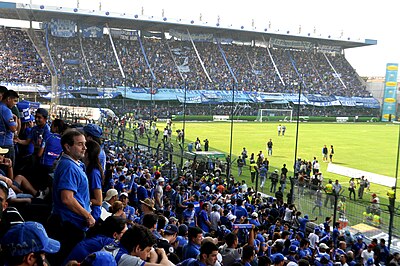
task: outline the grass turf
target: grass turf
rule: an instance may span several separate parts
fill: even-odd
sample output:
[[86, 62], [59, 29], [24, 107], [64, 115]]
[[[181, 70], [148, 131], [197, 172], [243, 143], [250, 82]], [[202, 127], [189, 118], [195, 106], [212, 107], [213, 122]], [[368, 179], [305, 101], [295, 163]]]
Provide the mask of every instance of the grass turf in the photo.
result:
[[[319, 161], [324, 178], [333, 180], [338, 179], [343, 186], [347, 186], [350, 178], [326, 172], [327, 163], [322, 162], [322, 145], [334, 146], [335, 151], [333, 162], [340, 165], [389, 176], [394, 177], [396, 170], [396, 159], [398, 147], [398, 125], [379, 123], [299, 123], [297, 157], [311, 161], [315, 155]], [[235, 159], [245, 146], [249, 155], [253, 152], [256, 156], [261, 149], [266, 156], [266, 142], [271, 138], [273, 142], [273, 156], [267, 156], [270, 163], [270, 172], [275, 168], [280, 169], [285, 162], [290, 172], [294, 163], [296, 134], [296, 123], [284, 123], [286, 127], [286, 136], [278, 136], [277, 131], [278, 125], [283, 123], [233, 123], [232, 154]], [[210, 150], [219, 150], [228, 154], [230, 150], [230, 132], [231, 126], [229, 122], [210, 122], [196, 123], [186, 122], [185, 126], [186, 138], [186, 143], [193, 142], [198, 136], [202, 141], [207, 138], [210, 142]], [[382, 197], [386, 197], [387, 187], [371, 183], [371, 191]], [[182, 128], [182, 123], [176, 122], [173, 126], [173, 131]], [[245, 179], [249, 176], [248, 169], [244, 167]], [[234, 175], [238, 174], [234, 166]]]
[[[326, 172], [327, 163], [322, 162], [322, 145], [334, 145], [335, 152], [333, 162], [340, 165], [384, 175], [395, 177], [398, 146], [399, 125], [380, 123], [299, 123], [297, 158], [312, 160], [314, 156], [319, 160], [325, 183], [329, 179], [338, 179], [344, 188], [343, 195], [348, 196], [347, 187], [350, 178]], [[232, 154], [235, 160], [245, 146], [249, 155], [253, 152], [256, 156], [261, 149], [265, 155], [267, 155], [266, 142], [271, 138], [274, 144], [273, 149], [273, 156], [267, 156], [270, 164], [269, 173], [276, 168], [280, 169], [285, 162], [292, 175], [295, 156], [296, 123], [284, 123], [287, 129], [285, 136], [278, 136], [277, 128], [280, 123], [271, 122], [263, 123], [233, 123]], [[207, 138], [210, 142], [210, 150], [217, 150], [230, 154], [231, 124], [227, 122], [185, 122], [185, 129], [186, 147], [189, 142], [194, 142], [197, 137], [202, 141]], [[362, 214], [371, 198], [366, 192], [363, 200], [355, 202], [347, 200], [347, 215], [352, 225], [363, 222]], [[302, 196], [297, 195], [296, 204], [305, 213], [311, 214], [314, 204], [314, 196], [307, 194]], [[380, 198], [382, 210], [388, 210], [383, 204], [388, 204], [386, 193], [389, 188], [371, 183], [370, 194], [377, 193]], [[250, 185], [250, 175], [248, 167], [243, 167], [243, 175], [238, 179], [236, 163], [233, 163], [233, 173], [238, 180], [246, 180]], [[174, 122], [173, 128], [174, 135], [171, 142], [177, 147], [175, 131], [183, 127], [182, 122]], [[382, 226], [387, 232], [389, 219], [386, 211], [382, 216]], [[329, 216], [333, 211], [330, 207], [322, 209], [322, 217]], [[400, 227], [400, 220], [395, 219], [394, 227], [397, 234]], [[162, 137], [162, 130], [165, 125], [159, 121], [160, 136], [159, 141]], [[267, 179], [264, 191], [269, 192], [270, 183]], [[144, 139], [140, 139], [144, 143], [148, 142]], [[175, 157], [175, 161], [179, 163], [179, 159]], [[151, 145], [156, 146], [153, 140]], [[294, 192], [297, 194], [297, 187]]]

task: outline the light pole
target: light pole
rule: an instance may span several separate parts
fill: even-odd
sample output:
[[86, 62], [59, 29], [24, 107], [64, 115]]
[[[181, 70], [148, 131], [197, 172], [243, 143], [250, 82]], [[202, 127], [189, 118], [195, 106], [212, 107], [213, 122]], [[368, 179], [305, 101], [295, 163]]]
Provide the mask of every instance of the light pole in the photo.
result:
[[[231, 111], [231, 119], [230, 138], [230, 148], [228, 165], [227, 178], [227, 182], [231, 181], [230, 180], [231, 173], [232, 169], [232, 155], [233, 133], [234, 115], [234, 109], [235, 93], [236, 83], [234, 79], [232, 91]], [[257, 192], [257, 188], [256, 186], [256, 190]]]
[[185, 146], [185, 132], [186, 114], [186, 103], [187, 91], [188, 83], [187, 85], [187, 81], [185, 78], [184, 89], [184, 95], [183, 112], [183, 119], [182, 136], [180, 148], [181, 148], [181, 159], [180, 164], [181, 170], [183, 167], [183, 158]]
[[388, 242], [388, 247], [390, 251], [390, 248], [392, 240], [392, 233], [394, 214], [395, 206], [395, 202], [397, 194], [397, 183], [399, 166], [400, 152], [400, 124], [398, 127], [398, 141], [397, 145], [398, 149], [397, 150], [395, 174], [394, 197], [393, 203], [392, 203], [389, 201], [390, 206], [389, 207], [390, 218], [389, 225], [389, 230], [388, 235], [389, 233]]
[[[297, 109], [296, 128], [295, 146], [294, 159], [294, 163], [293, 167], [294, 171], [294, 175], [296, 174], [296, 166], [297, 158], [298, 140], [299, 127], [300, 115], [300, 110], [301, 96], [302, 86], [301, 82], [299, 85], [297, 82], [294, 84], [299, 86], [298, 95]], [[291, 196], [290, 200], [287, 200], [291, 203], [293, 202], [294, 192], [294, 188], [293, 179], [295, 176], [293, 176], [291, 182], [290, 196]]]

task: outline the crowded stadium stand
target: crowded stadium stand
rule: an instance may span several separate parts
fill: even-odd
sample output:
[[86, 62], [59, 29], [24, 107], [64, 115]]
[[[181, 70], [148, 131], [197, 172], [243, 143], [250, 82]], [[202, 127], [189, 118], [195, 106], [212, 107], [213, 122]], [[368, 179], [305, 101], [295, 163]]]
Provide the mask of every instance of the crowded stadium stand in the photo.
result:
[[[377, 44], [375, 40], [354, 41], [349, 38], [316, 37], [309, 33], [304, 35], [270, 33], [268, 28], [261, 31], [206, 25], [193, 21], [188, 22], [170, 21], [165, 18], [149, 18], [137, 15], [122, 19], [119, 14], [35, 5], [2, 3], [0, 10], [0, 17], [40, 22], [28, 29], [4, 27], [0, 28], [2, 59], [0, 63], [4, 83], [27, 87], [46, 86], [48, 91], [39, 93], [46, 100], [56, 99], [74, 106], [81, 99], [97, 99], [96, 104], [107, 104], [103, 99], [121, 98], [144, 102], [153, 101], [165, 106], [165, 100], [174, 109], [184, 102], [201, 114], [202, 104], [219, 104], [223, 106], [231, 102], [233, 90], [235, 94], [235, 102], [242, 105], [249, 104], [256, 110], [246, 110], [255, 116], [260, 108], [286, 108], [298, 103], [297, 93], [302, 93], [301, 106], [309, 113], [347, 113], [351, 115], [379, 114], [379, 102], [367, 91], [365, 83], [346, 59], [345, 49]], [[224, 115], [224, 108], [207, 107], [206, 110], [217, 109]]]
[[[208, 25], [201, 22], [112, 13], [105, 11], [0, 2], [0, 18], [29, 21], [30, 28], [0, 26], [0, 45], [1, 107], [4, 120], [1, 124], [0, 144], [0, 265], [25, 265], [210, 265], [214, 266], [315, 265], [400, 265], [400, 229], [396, 222], [400, 221], [394, 187], [387, 192], [389, 204], [381, 202], [374, 192], [371, 202], [361, 200], [370, 189], [363, 177], [357, 181], [359, 198], [356, 202], [354, 181], [349, 182], [350, 199], [353, 191], [355, 197], [346, 214], [346, 201], [339, 181], [324, 180], [317, 160], [295, 158], [294, 169], [276, 169], [260, 151], [256, 163], [254, 153], [249, 158], [245, 147], [239, 157], [208, 150], [209, 140], [185, 143], [186, 128], [173, 131], [172, 118], [179, 115], [208, 116], [215, 121], [228, 121], [234, 116], [261, 121], [283, 116], [283, 121], [292, 121], [295, 116], [306, 122], [317, 116], [339, 123], [356, 120], [360, 116], [379, 117], [380, 103], [368, 92], [365, 82], [345, 58], [345, 49], [377, 44], [374, 40], [355, 41], [349, 38], [318, 37], [308, 34], [273, 33], [267, 28], [261, 30]], [[252, 183], [241, 178], [243, 166], [249, 167]], [[158, 118], [166, 118], [166, 127], [161, 130]], [[272, 139], [266, 145], [272, 157]], [[278, 136], [287, 129], [278, 125]], [[331, 145], [330, 158], [332, 163], [333, 149]]]

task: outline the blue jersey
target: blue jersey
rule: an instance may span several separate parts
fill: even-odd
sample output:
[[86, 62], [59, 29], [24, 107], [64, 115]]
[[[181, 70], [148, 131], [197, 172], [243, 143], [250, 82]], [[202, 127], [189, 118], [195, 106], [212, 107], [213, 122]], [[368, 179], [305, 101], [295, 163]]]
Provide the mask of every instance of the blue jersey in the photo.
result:
[[305, 232], [306, 228], [306, 225], [309, 220], [306, 218], [299, 218], [299, 231], [304, 232]]
[[198, 216], [198, 226], [206, 233], [210, 231], [210, 227], [209, 226], [206, 222], [207, 220], [209, 223], [209, 220], [207, 212], [205, 210], [201, 210]]
[[[34, 146], [32, 142], [31, 142], [27, 145], [18, 144], [18, 155], [21, 157], [25, 157], [33, 154], [34, 150]], [[22, 132], [20, 132], [19, 137], [22, 141], [23, 140], [27, 139], [31, 132], [32, 128], [28, 127]]]
[[[99, 169], [95, 168], [89, 173], [87, 173], [87, 175], [89, 180], [90, 194], [90, 198], [93, 199], [94, 197], [94, 190], [98, 189], [102, 190], [102, 177]], [[92, 209], [91, 213], [92, 215], [96, 221], [100, 218], [101, 212], [101, 206], [96, 206], [92, 205], [91, 208]]]
[[100, 164], [102, 167], [103, 171], [105, 171], [106, 163], [106, 156], [105, 152], [103, 148], [101, 148], [99, 156]]
[[9, 108], [2, 102], [0, 102], [0, 113], [2, 117], [0, 117], [0, 146], [3, 147], [9, 147], [13, 145], [13, 137], [14, 131], [10, 130], [10, 126], [15, 126], [17, 125], [15, 121], [14, 120], [13, 115], [10, 108]]
[[43, 140], [41, 146], [44, 150], [43, 154], [40, 161], [41, 164], [49, 167], [53, 166], [54, 161], [59, 157], [62, 151], [61, 140], [61, 135], [60, 135], [56, 133], [50, 133], [46, 135], [46, 136]]
[[69, 209], [61, 200], [61, 191], [66, 190], [74, 192], [74, 197], [77, 201], [86, 211], [90, 212], [90, 201], [88, 179], [84, 169], [83, 163], [74, 161], [69, 155], [63, 155], [59, 161], [54, 174], [52, 198], [53, 196], [53, 204], [52, 213], [60, 216], [61, 220], [70, 222], [78, 228], [85, 231], [88, 229], [86, 217], [77, 214]]
[[30, 139], [34, 145], [35, 148], [39, 148], [40, 147], [43, 140], [47, 138], [47, 137], [51, 132], [50, 133], [50, 128], [48, 124], [45, 124], [44, 127], [34, 126], [31, 131], [29, 137], [28, 135], [28, 139]]
[[148, 192], [146, 188], [143, 186], [139, 186], [137, 190], [137, 197], [139, 201], [142, 200], [142, 201], [147, 198], [149, 198]]
[[82, 261], [90, 254], [91, 254], [100, 250], [105, 246], [114, 243], [115, 240], [113, 238], [102, 235], [98, 235], [90, 238], [87, 238], [78, 243], [71, 252], [68, 256], [63, 265], [64, 265], [71, 260]]
[[124, 207], [124, 211], [126, 215], [126, 219], [131, 221], [134, 222], [136, 217], [135, 216], [135, 209], [131, 206], [128, 205]]
[[244, 207], [240, 206], [236, 206], [234, 213], [234, 214], [236, 217], [236, 221], [240, 221], [240, 220], [242, 216], [247, 217], [248, 217], [248, 213], [246, 209]]
[[183, 247], [182, 256], [183, 256], [182, 259], [184, 260], [190, 258], [197, 258], [197, 257], [200, 253], [200, 246], [195, 244], [191, 242], [188, 243], [188, 244]]

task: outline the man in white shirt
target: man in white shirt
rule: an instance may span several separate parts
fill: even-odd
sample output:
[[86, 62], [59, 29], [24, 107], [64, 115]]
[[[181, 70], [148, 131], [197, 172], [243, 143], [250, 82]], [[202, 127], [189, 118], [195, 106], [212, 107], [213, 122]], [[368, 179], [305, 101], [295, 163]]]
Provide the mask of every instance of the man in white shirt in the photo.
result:
[[310, 248], [314, 249], [315, 248], [316, 248], [319, 241], [320, 228], [319, 230], [319, 228], [315, 228], [314, 231], [314, 233], [310, 233], [308, 238], [310, 242]]
[[211, 227], [209, 228], [212, 230], [218, 231], [218, 226], [220, 222], [220, 214], [221, 208], [218, 204], [214, 204], [210, 216]]
[[155, 208], [158, 209], [163, 209], [163, 191], [164, 183], [165, 181], [163, 177], [159, 177], [157, 181], [157, 185], [155, 189]]
[[367, 247], [367, 249], [362, 251], [361, 256], [361, 257], [363, 260], [363, 265], [367, 266], [368, 264], [368, 259], [371, 258], [373, 259], [374, 257], [374, 252], [373, 250], [374, 246], [373, 244], [369, 244]]

